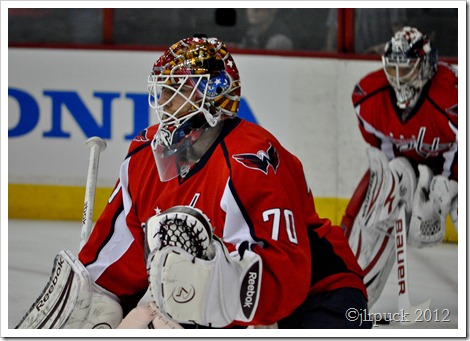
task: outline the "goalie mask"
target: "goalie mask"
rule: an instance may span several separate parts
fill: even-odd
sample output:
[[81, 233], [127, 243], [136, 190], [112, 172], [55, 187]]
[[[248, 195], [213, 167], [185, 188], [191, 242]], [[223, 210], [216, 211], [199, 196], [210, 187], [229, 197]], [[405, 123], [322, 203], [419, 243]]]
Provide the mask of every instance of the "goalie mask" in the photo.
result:
[[154, 63], [153, 70], [148, 79], [149, 105], [156, 110], [159, 123], [159, 128], [152, 145], [161, 181], [167, 181], [179, 175], [185, 176], [191, 166], [199, 160], [216, 139], [221, 128], [223, 120], [237, 115], [240, 101], [240, 82], [237, 68], [225, 44], [216, 38], [208, 38], [204, 36], [183, 39], [173, 45]]
[[427, 36], [415, 28], [409, 27], [405, 27], [396, 33], [386, 45], [382, 59], [385, 73], [390, 84], [394, 89], [397, 99], [397, 104], [400, 109], [411, 109], [416, 103], [421, 94], [422, 90], [425, 85], [435, 74], [437, 67], [437, 51]]

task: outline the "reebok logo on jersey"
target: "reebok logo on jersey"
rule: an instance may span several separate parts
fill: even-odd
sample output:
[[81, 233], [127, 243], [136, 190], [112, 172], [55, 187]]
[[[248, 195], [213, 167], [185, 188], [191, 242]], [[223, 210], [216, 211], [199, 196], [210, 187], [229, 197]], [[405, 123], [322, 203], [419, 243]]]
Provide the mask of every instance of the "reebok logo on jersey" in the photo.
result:
[[232, 156], [235, 160], [243, 165], [248, 168], [262, 171], [263, 173], [267, 175], [269, 166], [273, 168], [275, 174], [280, 162], [278, 153], [276, 149], [270, 144], [269, 148], [265, 151], [260, 149], [256, 154], [251, 153], [241, 154], [237, 154]]

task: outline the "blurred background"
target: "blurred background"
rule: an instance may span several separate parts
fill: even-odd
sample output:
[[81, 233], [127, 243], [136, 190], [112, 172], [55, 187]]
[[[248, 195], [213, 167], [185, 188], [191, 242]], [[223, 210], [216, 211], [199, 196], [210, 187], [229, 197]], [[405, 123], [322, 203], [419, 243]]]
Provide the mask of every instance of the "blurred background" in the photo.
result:
[[[288, 50], [300, 52], [322, 52], [368, 54], [380, 54], [380, 46], [390, 38], [395, 30], [405, 25], [415, 26], [425, 32], [439, 48], [440, 56], [457, 57], [457, 39], [458, 25], [456, 8], [363, 8], [349, 9], [327, 8], [305, 8], [255, 9], [237, 8], [233, 9], [189, 8], [119, 8], [111, 9], [89, 8], [10, 8], [8, 12], [9, 46], [25, 44], [72, 44], [77, 45], [100, 44], [124, 47], [167, 46], [182, 38], [201, 32], [218, 37], [231, 44], [233, 48], [269, 50]], [[276, 34], [285, 36], [284, 44], [269, 43], [267, 36]]]
[[[458, 66], [458, 8], [16, 8], [8, 1], [8, 139], [9, 161], [8, 169], [9, 205], [8, 217], [14, 219], [41, 219], [80, 220], [88, 154], [83, 141], [92, 136], [99, 136], [107, 140], [108, 150], [102, 155], [95, 218], [99, 216], [115, 183], [119, 167], [131, 140], [143, 129], [157, 121], [154, 114], [148, 107], [146, 81], [156, 57], [170, 45], [183, 38], [199, 33], [217, 37], [228, 44], [237, 64], [243, 84], [239, 116], [259, 124], [271, 131], [285, 146], [302, 160], [309, 183], [315, 194], [315, 201], [318, 212], [338, 225], [350, 197], [368, 165], [365, 152], [366, 144], [360, 134], [351, 101], [351, 93], [356, 82], [368, 73], [382, 67], [381, 56], [384, 46], [396, 30], [406, 25], [415, 26], [428, 35], [439, 51], [439, 60]], [[447, 240], [457, 241], [455, 230], [451, 228]]]

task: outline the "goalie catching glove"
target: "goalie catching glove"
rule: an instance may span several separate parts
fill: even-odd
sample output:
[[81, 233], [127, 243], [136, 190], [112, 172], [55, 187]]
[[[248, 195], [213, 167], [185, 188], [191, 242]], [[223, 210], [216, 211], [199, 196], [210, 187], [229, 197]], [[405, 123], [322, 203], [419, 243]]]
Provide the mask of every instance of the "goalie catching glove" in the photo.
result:
[[212, 236], [212, 228], [208, 219], [200, 210], [187, 206], [177, 206], [149, 219], [146, 226], [150, 253], [148, 259], [150, 290], [162, 312], [172, 319], [180, 323], [189, 323], [219, 328], [227, 326], [236, 321], [248, 323], [253, 319], [257, 308], [261, 284], [262, 264], [261, 258], [255, 253], [249, 250], [229, 252], [223, 242], [216, 236]]

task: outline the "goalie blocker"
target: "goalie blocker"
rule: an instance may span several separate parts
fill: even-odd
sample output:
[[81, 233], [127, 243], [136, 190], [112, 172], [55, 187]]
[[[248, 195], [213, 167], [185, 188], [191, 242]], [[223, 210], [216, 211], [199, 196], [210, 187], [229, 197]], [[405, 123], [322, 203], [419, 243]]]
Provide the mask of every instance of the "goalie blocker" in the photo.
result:
[[16, 329], [107, 329], [116, 328], [122, 320], [122, 309], [114, 295], [106, 291], [91, 281], [87, 269], [67, 250], [61, 250], [56, 257], [50, 279], [42, 293], [15, 328]]
[[158, 306], [167, 317], [180, 323], [200, 325], [219, 328], [228, 326], [234, 321], [251, 322], [257, 309], [261, 284], [262, 264], [261, 258], [255, 253], [240, 246], [237, 251], [229, 253], [223, 242], [216, 236], [212, 235], [212, 228], [208, 218], [199, 210], [189, 206], [177, 206], [149, 219], [146, 228], [147, 241], [150, 249], [148, 264], [150, 290]]
[[418, 165], [419, 178], [413, 202], [412, 215], [410, 223], [409, 238], [410, 244], [416, 247], [432, 246], [443, 241], [446, 229], [446, 217], [450, 213], [454, 226], [457, 232], [457, 222], [458, 216], [457, 212], [458, 190], [458, 186], [456, 180], [450, 180], [446, 177], [441, 175], [434, 176], [432, 171], [427, 165]]

